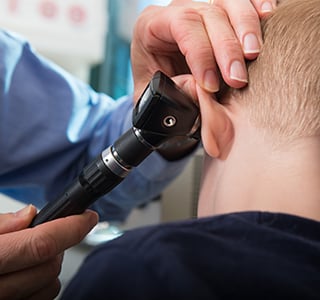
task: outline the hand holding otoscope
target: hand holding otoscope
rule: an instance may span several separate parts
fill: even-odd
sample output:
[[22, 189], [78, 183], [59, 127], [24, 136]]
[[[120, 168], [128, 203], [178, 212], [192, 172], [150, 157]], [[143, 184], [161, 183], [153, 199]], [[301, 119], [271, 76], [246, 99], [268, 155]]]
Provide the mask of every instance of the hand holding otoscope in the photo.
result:
[[86, 166], [74, 181], [57, 200], [49, 202], [36, 216], [31, 223], [30, 227], [65, 216], [83, 213], [92, 203], [102, 196], [109, 192], [123, 180], [128, 175], [132, 168], [137, 166], [151, 153], [165, 143], [174, 138], [182, 138], [199, 140], [200, 136], [200, 118], [199, 109], [192, 100], [175, 85], [173, 81], [162, 73], [157, 71], [143, 93], [133, 111], [133, 126], [125, 133], [116, 140], [113, 145], [104, 150], [97, 158]]

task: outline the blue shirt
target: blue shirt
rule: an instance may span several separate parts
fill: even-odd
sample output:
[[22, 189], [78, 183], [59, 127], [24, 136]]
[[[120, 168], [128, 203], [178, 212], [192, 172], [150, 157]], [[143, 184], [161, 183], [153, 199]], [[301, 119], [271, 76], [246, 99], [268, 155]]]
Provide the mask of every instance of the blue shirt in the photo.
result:
[[[54, 200], [74, 178], [79, 174], [83, 167], [106, 148], [131, 126], [133, 99], [128, 96], [116, 101], [104, 94], [95, 92], [92, 88], [36, 53], [26, 40], [12, 33], [0, 30], [0, 191], [24, 202], [32, 203], [42, 208], [46, 201]], [[153, 153], [116, 188], [94, 204], [94, 209], [100, 213], [100, 220], [124, 220], [132, 208], [151, 200], [160, 193], [168, 183], [180, 173], [186, 163], [187, 159], [172, 163], [167, 162], [157, 153]]]
[[280, 299], [311, 299], [318, 300], [320, 296], [320, 222], [288, 214], [248, 211], [145, 227], [128, 231], [121, 236], [94, 249], [86, 259], [59, 299], [121, 300], [160, 300], [167, 299], [184, 300], [195, 299], [204, 300], [257, 299], [261, 300]]

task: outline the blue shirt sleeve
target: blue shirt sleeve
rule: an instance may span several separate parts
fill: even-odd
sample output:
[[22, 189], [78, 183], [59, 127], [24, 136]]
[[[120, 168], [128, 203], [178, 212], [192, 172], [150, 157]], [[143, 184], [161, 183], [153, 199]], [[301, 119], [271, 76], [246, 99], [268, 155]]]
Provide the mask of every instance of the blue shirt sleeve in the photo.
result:
[[[54, 200], [80, 172], [82, 168], [130, 127], [133, 101], [129, 96], [116, 101], [104, 94], [96, 92], [86, 84], [78, 80], [60, 68], [36, 53], [24, 39], [12, 33], [0, 30], [0, 183], [1, 191], [21, 201], [35, 204], [40, 208], [48, 201]], [[167, 162], [157, 153], [153, 153], [138, 167], [134, 169], [120, 185], [94, 204], [94, 208], [99, 212], [101, 220], [123, 220], [133, 208], [154, 198], [180, 173], [188, 160], [187, 158], [177, 162]]]

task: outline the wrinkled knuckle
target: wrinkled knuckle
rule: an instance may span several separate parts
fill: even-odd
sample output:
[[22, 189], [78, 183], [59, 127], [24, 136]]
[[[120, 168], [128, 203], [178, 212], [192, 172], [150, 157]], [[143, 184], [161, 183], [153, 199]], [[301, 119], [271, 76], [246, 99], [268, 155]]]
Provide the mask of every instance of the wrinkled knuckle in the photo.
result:
[[207, 62], [207, 66], [214, 64], [213, 51], [212, 47], [209, 45], [201, 45], [201, 47], [198, 47], [196, 52], [194, 49], [186, 49], [185, 54], [185, 56], [188, 62], [192, 60], [193, 59], [201, 60], [202, 62], [206, 61]]
[[247, 26], [251, 26], [258, 27], [257, 25], [260, 23], [259, 18], [257, 14], [248, 10], [246, 11], [241, 11], [239, 14], [239, 19], [242, 24], [246, 24]]
[[222, 38], [221, 43], [222, 47], [224, 51], [227, 55], [233, 54], [233, 56], [243, 56], [243, 55], [240, 43], [239, 42], [236, 38], [230, 37], [226, 38]]
[[140, 33], [144, 33], [146, 29], [150, 26], [150, 22], [152, 21], [153, 17], [153, 16], [156, 12], [157, 8], [155, 5], [150, 5], [143, 9], [136, 21], [134, 27], [134, 31]]
[[180, 31], [184, 32], [184, 30], [181, 30], [186, 27], [180, 25], [186, 24], [190, 24], [190, 25], [194, 24], [198, 24], [202, 22], [202, 19], [200, 13], [199, 15], [199, 11], [193, 8], [189, 7], [183, 7], [177, 11], [176, 16], [172, 21], [172, 29], [177, 29]]
[[57, 249], [57, 245], [55, 240], [52, 236], [48, 235], [41, 234], [34, 236], [33, 237], [31, 243], [31, 249], [33, 257], [37, 260], [38, 260], [42, 261], [52, 257], [52, 256], [56, 255]]
[[[184, 8], [179, 10], [176, 18], [172, 21], [171, 26], [171, 30], [176, 40], [179, 44], [179, 47], [183, 54], [187, 51], [189, 46], [189, 42], [193, 40], [195, 32], [188, 29], [193, 28], [196, 30], [202, 22], [202, 18], [198, 11], [192, 8]], [[185, 26], [186, 23], [189, 26]]]
[[185, 7], [180, 10], [180, 16], [183, 20], [184, 19], [190, 20], [197, 21], [201, 20], [201, 15], [199, 14], [199, 10], [191, 7]]
[[180, 37], [179, 40], [179, 48], [184, 57], [188, 57], [190, 52], [192, 52], [193, 49], [190, 49], [190, 42], [193, 36], [187, 33], [186, 34]]
[[210, 19], [223, 19], [228, 18], [226, 11], [221, 7], [221, 6], [213, 4], [215, 5], [211, 5], [207, 8], [202, 8], [200, 9], [203, 15], [206, 15], [210, 17]]

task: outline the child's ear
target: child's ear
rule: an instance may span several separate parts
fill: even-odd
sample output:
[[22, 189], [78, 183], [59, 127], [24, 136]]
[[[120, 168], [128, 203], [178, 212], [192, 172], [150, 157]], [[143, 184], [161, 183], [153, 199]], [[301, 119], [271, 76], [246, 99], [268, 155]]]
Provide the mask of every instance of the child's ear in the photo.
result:
[[224, 159], [227, 155], [230, 149], [231, 142], [233, 139], [234, 134], [233, 125], [223, 105], [219, 103], [213, 98], [212, 94], [210, 94], [197, 85], [197, 93], [201, 114], [201, 120], [202, 126], [201, 130], [202, 142], [206, 153], [213, 157], [218, 158]]

